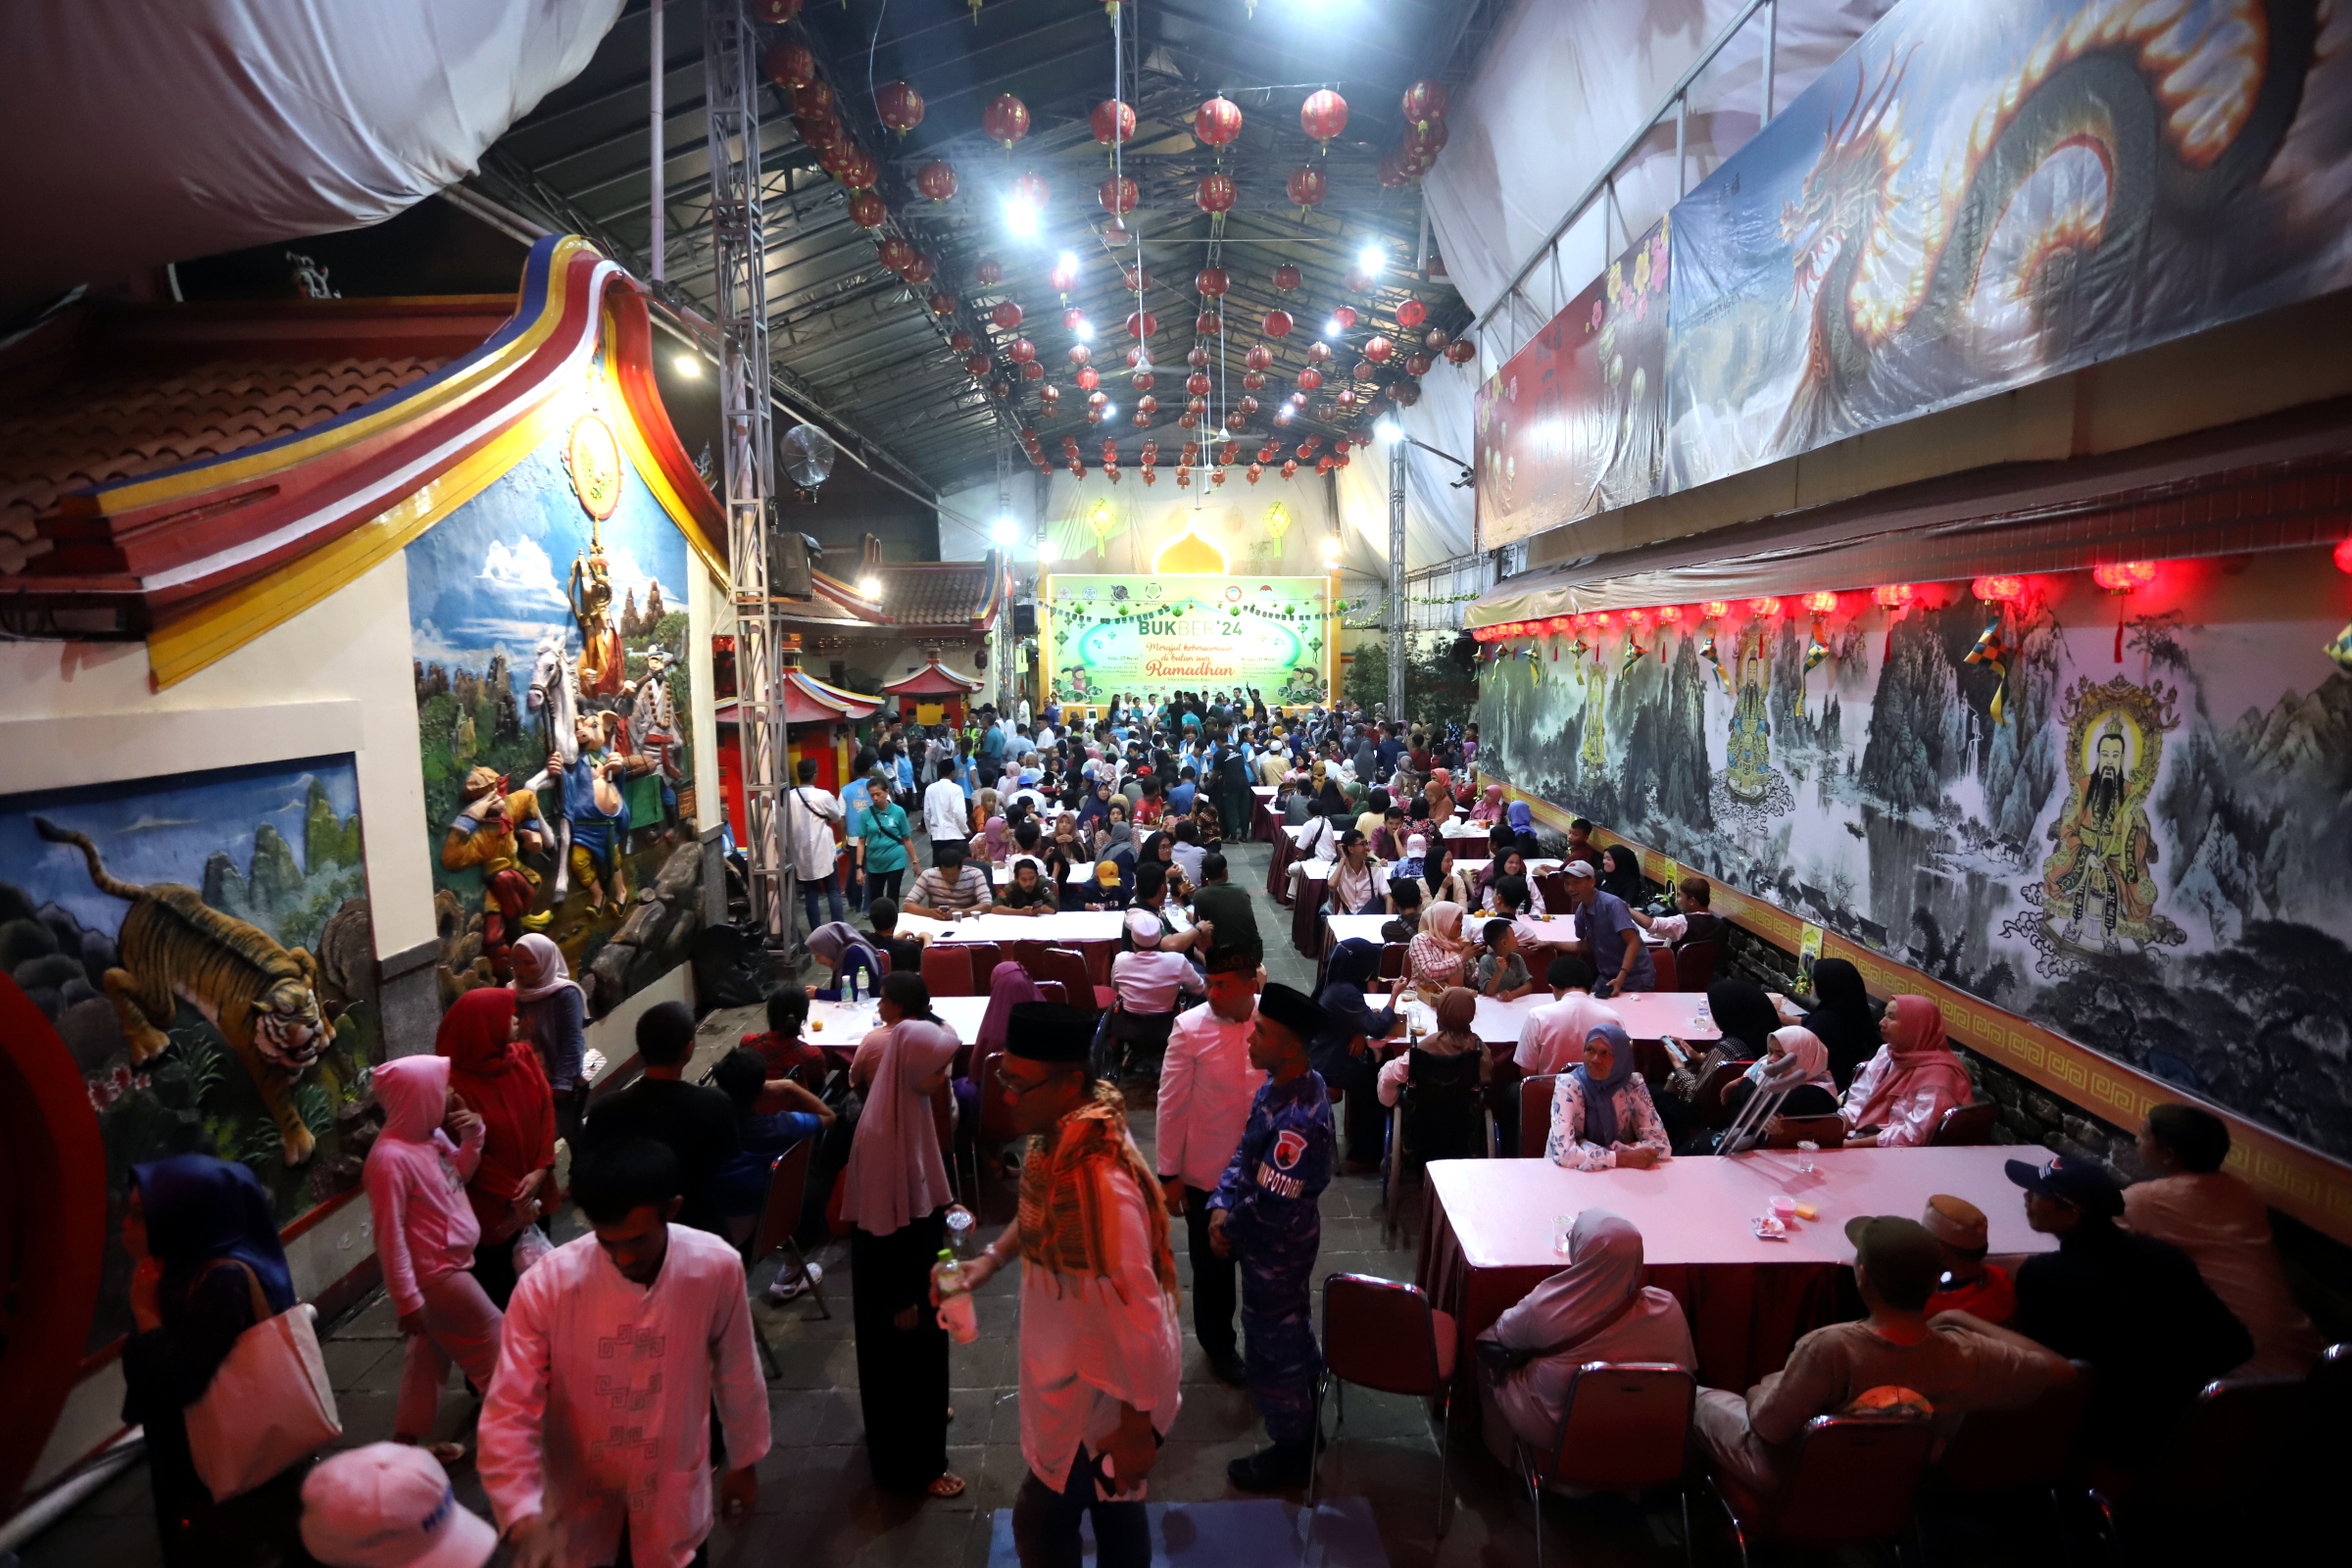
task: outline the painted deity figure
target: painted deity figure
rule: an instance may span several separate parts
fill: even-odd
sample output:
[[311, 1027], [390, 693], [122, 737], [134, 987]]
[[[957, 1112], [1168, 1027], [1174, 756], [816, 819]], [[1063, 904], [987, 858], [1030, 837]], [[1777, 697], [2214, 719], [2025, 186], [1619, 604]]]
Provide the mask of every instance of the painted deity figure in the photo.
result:
[[618, 697], [623, 685], [625, 665], [621, 635], [613, 619], [613, 594], [609, 562], [601, 547], [601, 526], [593, 523], [591, 545], [585, 556], [576, 556], [566, 585], [566, 597], [582, 636], [583, 650], [578, 661], [581, 696], [589, 699]]
[[1589, 771], [1605, 769], [1604, 700], [1607, 677], [1605, 667], [1596, 662], [1586, 666], [1585, 719], [1579, 757], [1581, 765]]
[[440, 856], [443, 866], [453, 871], [478, 866], [483, 878], [483, 949], [499, 981], [512, 979], [511, 950], [523, 931], [544, 929], [552, 917], [552, 910], [531, 911], [541, 878], [520, 857], [543, 851], [552, 835], [540, 815], [538, 797], [532, 789], [509, 789], [509, 780], [486, 766], [472, 768], [464, 785], [464, 803], [446, 828]]
[[1769, 789], [1769, 722], [1768, 706], [1769, 662], [1761, 630], [1751, 639], [1742, 639], [1737, 657], [1737, 687], [1727, 751], [1727, 788], [1735, 798], [1749, 802], [1761, 800]]
[[2063, 899], [2069, 921], [2059, 935], [2068, 944], [2080, 944], [2090, 905], [2098, 905], [2104, 952], [2117, 953], [2119, 926], [2129, 935], [2145, 929], [2157, 893], [2150, 870], [2160, 855], [2128, 763], [2128, 746], [2121, 717], [2111, 717], [2097, 739], [2089, 775], [2078, 783], [2073, 808], [2052, 829], [2061, 847], [2049, 865], [2049, 887]]
[[593, 916], [602, 912], [607, 900], [602, 878], [611, 876], [612, 909], [615, 914], [624, 913], [628, 896], [623, 839], [630, 817], [623, 790], [626, 780], [653, 772], [651, 758], [621, 755], [612, 749], [620, 728], [616, 713], [581, 714], [576, 722], [577, 760], [566, 764], [560, 755], [550, 754], [549, 769], [564, 776], [564, 810], [568, 821], [570, 869], [588, 893], [587, 912]]

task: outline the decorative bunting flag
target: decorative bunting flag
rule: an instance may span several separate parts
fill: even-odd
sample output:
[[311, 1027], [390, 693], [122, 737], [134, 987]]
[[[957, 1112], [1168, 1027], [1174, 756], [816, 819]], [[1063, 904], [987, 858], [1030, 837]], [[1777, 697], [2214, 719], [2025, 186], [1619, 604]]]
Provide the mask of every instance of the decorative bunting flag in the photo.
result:
[[2328, 656], [2347, 672], [2352, 672], [2352, 623], [2348, 623], [2325, 649]]
[[1640, 646], [1636, 636], [1629, 631], [1626, 646], [1621, 657], [1620, 674], [1629, 673], [1632, 669], [1649, 652]]
[[1700, 639], [1699, 656], [1712, 666], [1718, 678], [1720, 688], [1727, 693], [1731, 690], [1729, 679], [1717, 649], [1715, 623], [1709, 620], [1703, 627]]
[[2005, 608], [1997, 604], [1992, 610], [1986, 624], [1964, 662], [1981, 663], [1992, 668], [1999, 680], [1989, 707], [1990, 715], [1997, 724], [2006, 724], [2005, 698], [2009, 662], [2016, 651], [2005, 642], [2003, 634]]

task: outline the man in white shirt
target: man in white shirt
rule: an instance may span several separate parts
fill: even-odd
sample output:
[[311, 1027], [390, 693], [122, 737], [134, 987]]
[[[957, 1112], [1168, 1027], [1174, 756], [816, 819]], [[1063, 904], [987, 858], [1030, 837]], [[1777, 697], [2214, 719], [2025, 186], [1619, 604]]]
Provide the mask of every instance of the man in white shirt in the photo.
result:
[[714, 1407], [725, 1450], [717, 1513], [731, 1522], [748, 1518], [757, 1502], [756, 1463], [770, 1447], [768, 1396], [753, 1339], [743, 1267], [731, 1244], [672, 1222], [682, 1203], [682, 1175], [674, 1152], [649, 1140], [615, 1138], [585, 1152], [572, 1170], [572, 1192], [594, 1229], [533, 1264], [518, 1284], [505, 1317], [500, 1360], [477, 1425], [479, 1474], [516, 1568], [611, 1563], [625, 1558], [643, 1568], [683, 1568], [705, 1544], [712, 1519], [711, 1415]]
[[973, 1291], [1018, 1256], [1022, 1262], [1018, 1403], [1020, 1444], [1028, 1471], [1013, 1504], [1011, 1529], [1022, 1568], [1061, 1568], [1080, 1562], [1080, 1516], [1093, 1515], [1097, 1568], [1149, 1568], [1152, 1547], [1144, 1506], [1146, 1481], [1181, 1406], [1181, 1359], [1176, 1272], [1152, 1172], [1129, 1137], [1118, 1095], [1099, 1094], [1088, 1070], [1096, 1022], [1087, 1011], [1045, 1004], [1018, 1004], [1012, 1010], [1006, 1051], [996, 1064], [1015, 1131], [1043, 1140], [1023, 1165], [1021, 1216], [961, 1271]]
[[1525, 1077], [1568, 1071], [1582, 1061], [1585, 1043], [1592, 1028], [1601, 1023], [1622, 1024], [1617, 1012], [1589, 994], [1595, 975], [1591, 963], [1577, 955], [1562, 953], [1551, 959], [1544, 976], [1555, 1001], [1532, 1009], [1524, 1020], [1513, 1058]]
[[1024, 695], [1017, 702], [1014, 714], [1016, 725], [1026, 728], [1031, 722], [1032, 715], [1031, 705]]
[[814, 785], [819, 765], [814, 759], [803, 758], [796, 766], [797, 785], [784, 799], [787, 841], [793, 857], [794, 874], [800, 882], [809, 930], [824, 922], [819, 917], [820, 897], [828, 901], [830, 921], [843, 921], [845, 908], [838, 868], [839, 846], [833, 827], [844, 819], [844, 807], [832, 793]]
[[950, 772], [927, 787], [922, 800], [922, 813], [925, 832], [935, 844], [951, 839], [961, 840], [967, 838], [971, 831], [967, 802], [962, 789]]
[[1207, 979], [1207, 1001], [1180, 1015], [1170, 1034], [1159, 1073], [1156, 1149], [1159, 1177], [1169, 1215], [1185, 1217], [1193, 1274], [1193, 1310], [1196, 1335], [1216, 1376], [1237, 1387], [1247, 1380], [1236, 1338], [1236, 1263], [1230, 1255], [1219, 1255], [1210, 1245], [1208, 1202], [1240, 1142], [1254, 1097], [1267, 1074], [1249, 1063], [1249, 1043], [1255, 1017], [1256, 955], [1236, 950], [1220, 954]]

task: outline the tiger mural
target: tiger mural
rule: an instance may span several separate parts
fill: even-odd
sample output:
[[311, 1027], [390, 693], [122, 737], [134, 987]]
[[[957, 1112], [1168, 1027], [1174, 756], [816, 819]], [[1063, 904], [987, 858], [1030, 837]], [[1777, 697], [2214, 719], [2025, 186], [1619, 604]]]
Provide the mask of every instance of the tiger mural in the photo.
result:
[[90, 838], [36, 817], [32, 824], [43, 839], [79, 849], [97, 890], [129, 903], [117, 938], [120, 964], [105, 971], [101, 983], [118, 1015], [134, 1063], [148, 1061], [170, 1048], [167, 1028], [183, 999], [217, 1028], [249, 1073], [280, 1133], [284, 1159], [289, 1168], [307, 1162], [316, 1143], [292, 1102], [292, 1088], [332, 1038], [318, 998], [319, 971], [311, 952], [286, 949], [258, 927], [215, 909], [193, 888], [176, 884], [133, 885], [109, 876]]

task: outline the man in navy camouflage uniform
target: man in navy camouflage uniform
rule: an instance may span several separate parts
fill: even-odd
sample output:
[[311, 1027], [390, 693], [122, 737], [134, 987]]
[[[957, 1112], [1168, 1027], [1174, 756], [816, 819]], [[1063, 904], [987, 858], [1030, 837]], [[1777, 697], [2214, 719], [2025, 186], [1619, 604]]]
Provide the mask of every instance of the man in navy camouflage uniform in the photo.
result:
[[1211, 1246], [1241, 1261], [1242, 1312], [1248, 1384], [1272, 1440], [1272, 1446], [1231, 1463], [1228, 1476], [1244, 1490], [1267, 1490], [1302, 1484], [1311, 1470], [1316, 1388], [1323, 1366], [1311, 1319], [1310, 1277], [1320, 1240], [1319, 1196], [1330, 1180], [1335, 1144], [1326, 1083], [1309, 1065], [1305, 1043], [1325, 1026], [1323, 1011], [1307, 995], [1276, 982], [1262, 992], [1249, 1050], [1250, 1064], [1270, 1075], [1258, 1091], [1238, 1149], [1209, 1203]]

